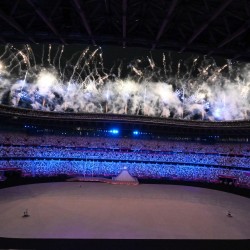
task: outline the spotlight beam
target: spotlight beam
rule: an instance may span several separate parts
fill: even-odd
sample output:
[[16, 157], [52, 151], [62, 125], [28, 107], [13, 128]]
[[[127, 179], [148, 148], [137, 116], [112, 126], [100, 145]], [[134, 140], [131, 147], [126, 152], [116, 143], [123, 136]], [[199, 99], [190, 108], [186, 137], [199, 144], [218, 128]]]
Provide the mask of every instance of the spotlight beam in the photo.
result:
[[11, 10], [10, 16], [13, 16], [14, 15], [17, 8], [19, 4], [20, 0], [16, 1], [12, 9]]
[[19, 25], [12, 17], [8, 16], [1, 10], [0, 11], [0, 18], [1, 18], [16, 30], [21, 34], [27, 36], [29, 40], [33, 43], [35, 43], [34, 39], [26, 34], [25, 33], [24, 31]]
[[51, 30], [60, 40], [64, 45], [66, 43], [64, 39], [62, 38], [57, 30], [51, 22], [38, 6], [34, 4], [31, 0], [26, 0], [29, 4], [29, 5], [33, 7], [38, 16], [42, 19]]
[[123, 0], [122, 7], [122, 21], [123, 37], [123, 48], [127, 47], [126, 46], [126, 24], [127, 20], [126, 20], [127, 4], [127, 0]]
[[85, 28], [91, 40], [93, 45], [95, 46], [96, 44], [94, 39], [93, 38], [92, 32], [87, 20], [84, 12], [81, 6], [80, 7], [80, 3], [79, 0], [73, 0], [74, 4], [75, 4], [76, 10], [80, 17], [83, 25]]
[[250, 47], [248, 47], [248, 48], [244, 50], [244, 52], [239, 53], [235, 55], [232, 59], [233, 60], [238, 60], [236, 59], [243, 57], [241, 56], [248, 57], [250, 54]]
[[167, 9], [165, 18], [164, 19], [160, 27], [155, 40], [152, 46], [152, 49], [155, 49], [156, 46], [165, 29], [165, 28], [167, 25], [174, 10], [177, 4], [178, 0], [172, 0], [172, 1], [169, 8]]
[[49, 19], [53, 18], [54, 15], [58, 9], [58, 8], [60, 5], [62, 0], [58, 0], [52, 10], [49, 15]]
[[215, 52], [216, 49], [218, 49], [229, 43], [236, 38], [245, 32], [250, 28], [250, 19], [243, 25], [242, 25], [240, 29], [239, 29], [230, 36], [222, 41], [217, 47], [215, 50], [214, 50], [209, 51], [208, 55], [210, 55]]
[[105, 6], [106, 12], [105, 10], [106, 15], [106, 19], [107, 27], [109, 30], [110, 31], [111, 29], [110, 28], [112, 24], [112, 22], [110, 12], [110, 4], [109, 0], [104, 0], [105, 2]]
[[228, 0], [224, 1], [211, 17], [196, 30], [188, 41], [186, 45], [183, 46], [179, 52], [181, 53], [185, 51], [188, 46], [189, 45], [207, 28], [211, 22], [215, 20], [224, 10], [232, 1], [233, 0]]

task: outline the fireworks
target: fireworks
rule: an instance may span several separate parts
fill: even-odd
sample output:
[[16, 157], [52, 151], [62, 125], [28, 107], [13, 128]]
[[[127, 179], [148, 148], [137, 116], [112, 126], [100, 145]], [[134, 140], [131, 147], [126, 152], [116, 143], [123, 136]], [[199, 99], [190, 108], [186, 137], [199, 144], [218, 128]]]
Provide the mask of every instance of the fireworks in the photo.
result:
[[37, 59], [29, 45], [25, 45], [23, 49], [17, 49], [11, 45], [7, 45], [3, 53], [0, 57], [0, 103], [11, 106], [57, 112], [88, 112], [154, 116], [159, 117], [182, 119], [193, 119], [217, 121], [228, 120], [243, 120], [250, 119], [250, 69], [248, 64], [235, 66], [229, 59], [224, 66], [217, 66], [213, 59], [193, 57], [192, 62], [188, 64], [185, 60], [181, 60], [176, 64], [172, 63], [171, 55], [162, 54], [162, 65], [157, 65], [152, 55], [130, 62], [127, 66], [123, 63], [106, 70], [101, 47], [94, 50], [87, 48], [80, 52], [73, 55], [66, 61], [64, 55], [67, 46], [54, 47], [50, 45], [42, 49], [42, 56], [40, 65], [36, 63]]

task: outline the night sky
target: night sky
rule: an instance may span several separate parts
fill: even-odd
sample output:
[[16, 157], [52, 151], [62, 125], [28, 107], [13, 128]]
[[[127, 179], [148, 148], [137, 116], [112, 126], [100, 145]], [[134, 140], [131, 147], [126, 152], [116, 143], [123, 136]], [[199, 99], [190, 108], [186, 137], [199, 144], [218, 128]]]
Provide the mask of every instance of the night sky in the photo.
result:
[[[167, 59], [166, 64], [171, 63], [173, 70], [177, 69], [178, 62], [181, 61], [187, 64], [192, 64], [194, 58], [199, 57], [198, 61], [202, 61], [204, 59], [204, 55], [201, 55], [193, 53], [179, 53], [174, 51], [162, 50], [151, 50], [143, 48], [123, 48], [120, 46], [110, 46], [102, 45], [101, 49], [103, 53], [103, 57], [104, 67], [108, 70], [115, 65], [119, 65], [122, 60], [124, 67], [123, 65], [123, 70], [126, 70], [126, 66], [133, 62], [137, 59], [141, 59], [142, 61], [141, 67], [143, 67], [145, 62], [145, 66], [148, 66], [148, 62], [147, 57], [152, 58], [158, 67], [162, 67], [163, 53], [165, 54]], [[100, 46], [78, 45], [64, 45], [64, 52], [61, 61], [62, 65], [71, 58], [73, 54], [76, 54], [75, 61], [76, 61], [81, 52], [88, 47], [93, 51]], [[49, 44], [43, 44], [34, 45], [30, 44], [31, 47], [34, 53], [37, 64], [40, 64], [44, 47], [45, 62], [47, 57], [49, 49]], [[58, 48], [61, 48], [61, 45], [52, 45], [51, 50], [51, 59], [52, 61], [57, 52]], [[217, 65], [220, 66], [224, 65], [226, 62], [226, 58], [218, 57], [213, 57], [215, 60]], [[14, 45], [15, 48], [20, 49], [24, 48], [24, 45], [16, 44], [18, 45]], [[0, 55], [4, 52], [4, 47], [2, 44], [0, 47]], [[169, 58], [171, 58], [171, 62], [170, 62]]]

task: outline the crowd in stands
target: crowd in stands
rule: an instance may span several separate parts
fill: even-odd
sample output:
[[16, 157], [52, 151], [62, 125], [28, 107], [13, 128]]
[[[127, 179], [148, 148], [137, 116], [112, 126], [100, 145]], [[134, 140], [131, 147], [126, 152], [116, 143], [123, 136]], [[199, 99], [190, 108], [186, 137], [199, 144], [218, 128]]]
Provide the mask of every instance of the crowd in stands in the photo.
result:
[[214, 154], [207, 154], [198, 152], [193, 149], [193, 152], [179, 151], [172, 151], [134, 150], [111, 148], [95, 148], [97, 147], [89, 148], [64, 147], [46, 146], [1, 146], [0, 148], [0, 157], [19, 158], [46, 158], [63, 159], [67, 158], [86, 159], [115, 160], [121, 160], [157, 162], [180, 163], [213, 165], [233, 167], [250, 168], [250, 157], [239, 155]]
[[117, 176], [124, 167], [126, 167], [131, 175], [138, 178], [159, 178], [178, 179], [194, 181], [199, 181], [214, 182], [218, 181], [218, 175], [235, 176], [240, 184], [249, 184], [250, 180], [250, 176], [243, 171], [234, 169], [218, 168], [199, 166], [188, 164], [184, 165], [172, 164], [166, 164], [135, 162], [104, 161], [95, 161], [73, 160], [10, 160], [1, 162], [1, 167], [10, 169], [11, 168], [21, 168], [24, 174], [28, 174], [32, 176], [46, 176], [64, 174], [70, 175], [103, 176]]
[[88, 137], [60, 135], [30, 135], [22, 133], [9, 133], [5, 132], [0, 134], [0, 168], [21, 168], [24, 173], [34, 175], [79, 174], [106, 176], [117, 175], [124, 166], [128, 167], [131, 174], [140, 178], [144, 177], [151, 178], [177, 178], [189, 180], [195, 180], [214, 181], [218, 180], [218, 176], [224, 174], [236, 176], [240, 183], [250, 183], [250, 176], [244, 173], [250, 170], [250, 144], [244, 143], [220, 143], [212, 144], [196, 142], [153, 140], [124, 138], [92, 137]]
[[250, 156], [250, 143], [224, 143], [208, 144], [197, 142], [174, 141], [156, 140], [145, 140], [126, 138], [95, 137], [68, 136], [66, 135], [62, 136], [58, 135], [28, 135], [20, 133], [6, 133], [0, 133], [0, 145], [12, 145], [35, 146], [51, 146], [74, 147], [104, 148], [117, 149], [147, 150], [160, 151], [186, 152], [189, 153], [196, 152], [208, 154], [230, 154], [237, 155]]

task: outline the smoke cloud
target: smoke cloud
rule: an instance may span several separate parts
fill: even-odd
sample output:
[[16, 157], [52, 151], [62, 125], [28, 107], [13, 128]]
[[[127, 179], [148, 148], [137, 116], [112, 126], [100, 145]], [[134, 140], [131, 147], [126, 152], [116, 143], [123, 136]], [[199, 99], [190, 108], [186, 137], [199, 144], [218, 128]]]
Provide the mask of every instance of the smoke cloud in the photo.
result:
[[64, 63], [61, 61], [64, 51], [64, 47], [57, 47], [57, 53], [53, 59], [51, 55], [51, 45], [46, 56], [43, 50], [42, 64], [37, 64], [31, 47], [27, 45], [20, 51], [11, 45], [7, 45], [4, 52], [0, 57], [0, 103], [4, 105], [55, 112], [75, 112], [124, 114], [192, 120], [226, 121], [233, 120], [250, 120], [250, 66], [246, 64], [233, 63], [229, 60], [221, 67], [217, 66], [213, 59], [201, 58], [193, 58], [190, 63], [180, 61], [175, 69], [169, 55], [163, 54], [162, 64], [158, 66], [151, 56], [131, 62], [127, 65], [120, 64], [110, 69], [105, 70], [101, 48], [93, 50], [87, 48]]

